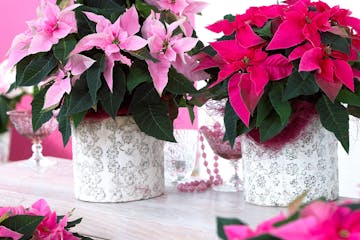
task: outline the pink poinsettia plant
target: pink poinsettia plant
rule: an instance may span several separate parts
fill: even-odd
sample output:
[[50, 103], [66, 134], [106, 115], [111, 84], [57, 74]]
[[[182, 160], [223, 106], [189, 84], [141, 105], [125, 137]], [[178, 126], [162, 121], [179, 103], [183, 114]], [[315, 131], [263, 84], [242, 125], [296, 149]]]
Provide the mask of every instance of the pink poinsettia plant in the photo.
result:
[[9, 51], [9, 66], [16, 65], [17, 76], [12, 88], [23, 86], [38, 86], [32, 105], [33, 117], [33, 127], [37, 129], [50, 118], [54, 109], [60, 110], [57, 116], [65, 144], [68, 140], [71, 132], [70, 118], [76, 126], [84, 117], [109, 115], [114, 118], [119, 114], [132, 116], [142, 131], [161, 140], [175, 141], [173, 134], [173, 121], [177, 116], [179, 107], [187, 107], [191, 113], [194, 106], [190, 101], [189, 95], [197, 92], [194, 86], [194, 81], [209, 77], [204, 71], [193, 71], [198, 65], [198, 60], [191, 55], [202, 47], [194, 31], [194, 17], [206, 6], [204, 2], [192, 0], [172, 1], [108, 0], [99, 1], [83, 0], [41, 0], [38, 12], [38, 18], [28, 22], [28, 30], [16, 37]]
[[30, 206], [32, 207], [26, 208], [24, 206], [8, 207], [0, 207], [0, 239], [27, 240], [33, 239], [66, 240], [72, 240], [91, 239], [80, 235], [79, 234], [70, 232], [70, 229], [80, 223], [82, 219], [77, 219], [73, 221], [69, 221], [70, 216], [66, 215], [62, 216], [58, 216], [55, 211], [51, 210], [47, 202], [43, 199], [40, 199]]
[[211, 31], [225, 35], [211, 44], [203, 50], [201, 57], [202, 61], [198, 69], [206, 69], [212, 76], [209, 82], [209, 97], [216, 99], [228, 98], [225, 114], [225, 123], [227, 131], [226, 137], [233, 143], [236, 136], [251, 131], [252, 136], [257, 136], [260, 142], [267, 142], [280, 134], [298, 115], [296, 110], [301, 103], [306, 102], [309, 107], [309, 114], [315, 110], [325, 128], [334, 133], [343, 146], [345, 150], [349, 151], [349, 113], [360, 118], [360, 43], [360, 20], [352, 16], [350, 11], [337, 6], [331, 7], [323, 1], [299, 0], [288, 1], [274, 5], [249, 8], [245, 13], [234, 16], [228, 14], [224, 19], [206, 27]]
[[360, 204], [357, 202], [346, 202], [342, 203], [328, 202], [321, 200], [317, 200], [301, 206], [297, 209], [289, 208], [289, 213], [283, 213], [261, 223], [254, 229], [248, 226], [243, 222], [237, 219], [230, 219], [218, 218], [218, 234], [221, 239], [228, 240], [242, 240], [251, 239], [274, 240], [301, 240], [305, 239], [312, 240], [317, 240], [346, 239], [351, 240], [360, 239]]

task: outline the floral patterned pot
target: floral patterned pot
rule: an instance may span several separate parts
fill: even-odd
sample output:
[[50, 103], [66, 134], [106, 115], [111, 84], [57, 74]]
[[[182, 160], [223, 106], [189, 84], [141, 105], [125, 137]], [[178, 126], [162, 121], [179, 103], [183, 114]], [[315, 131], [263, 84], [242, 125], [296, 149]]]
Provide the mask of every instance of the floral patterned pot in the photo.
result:
[[10, 135], [9, 131], [5, 132], [0, 134], [0, 163], [4, 163], [8, 161], [9, 153]]
[[76, 128], [72, 127], [72, 131], [74, 182], [75, 197], [80, 200], [94, 202], [124, 202], [152, 198], [164, 194], [164, 165], [163, 142], [152, 137], [148, 136], [141, 132], [131, 117], [120, 116], [114, 120], [110, 118], [102, 119], [86, 119]]
[[250, 203], [266, 206], [286, 206], [302, 193], [307, 192], [305, 200], [307, 202], [320, 197], [324, 197], [329, 200], [334, 200], [338, 198], [339, 187], [338, 184], [338, 169], [337, 146], [338, 142], [333, 134], [322, 127], [319, 117], [315, 116], [306, 126], [297, 138], [284, 146], [279, 150], [274, 150], [265, 148], [248, 137], [242, 137], [242, 156], [244, 175], [244, 190], [245, 200]]

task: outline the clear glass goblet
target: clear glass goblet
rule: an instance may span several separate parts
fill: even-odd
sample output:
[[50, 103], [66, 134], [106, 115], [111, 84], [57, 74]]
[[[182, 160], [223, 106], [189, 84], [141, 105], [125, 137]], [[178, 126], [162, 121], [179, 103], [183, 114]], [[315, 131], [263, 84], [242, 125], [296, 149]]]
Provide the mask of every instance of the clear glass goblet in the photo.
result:
[[224, 134], [224, 129], [218, 121], [211, 128], [207, 126], [202, 126], [200, 129], [201, 135], [202, 133], [215, 154], [226, 160], [228, 160], [234, 169], [234, 173], [231, 177], [229, 181], [223, 183], [222, 185], [214, 186], [214, 190], [221, 191], [232, 192], [243, 191], [243, 183], [238, 174], [239, 168], [238, 164], [242, 156], [241, 149], [241, 144], [240, 137], [236, 138], [235, 143], [232, 148], [229, 141], [223, 142]]
[[42, 151], [43, 150], [42, 143], [42, 139], [47, 136], [53, 132], [57, 129], [58, 123], [55, 117], [53, 117], [48, 121], [41, 126], [36, 132], [33, 131], [32, 120], [32, 115], [31, 111], [21, 110], [15, 110], [7, 112], [7, 113], [11, 122], [19, 134], [23, 135], [32, 141], [32, 156], [26, 161], [33, 166], [40, 167], [45, 167], [50, 166], [56, 164], [56, 160], [51, 160], [43, 156]]

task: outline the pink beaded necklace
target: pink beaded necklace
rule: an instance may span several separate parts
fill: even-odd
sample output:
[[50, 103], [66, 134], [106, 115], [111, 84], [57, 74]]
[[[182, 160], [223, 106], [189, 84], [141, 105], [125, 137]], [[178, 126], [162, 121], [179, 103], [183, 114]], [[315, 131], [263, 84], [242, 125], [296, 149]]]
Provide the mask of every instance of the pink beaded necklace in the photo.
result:
[[199, 139], [201, 143], [200, 147], [202, 152], [201, 156], [203, 160], [203, 164], [206, 168], [206, 171], [209, 176], [209, 179], [205, 181], [206, 180], [201, 180], [199, 181], [197, 180], [184, 183], [180, 183], [177, 185], [177, 189], [182, 192], [203, 192], [210, 188], [213, 185], [217, 186], [223, 183], [223, 181], [219, 173], [218, 164], [217, 160], [218, 162], [219, 157], [215, 153], [214, 158], [214, 163], [213, 165], [214, 169], [213, 171], [214, 175], [212, 175], [211, 170], [209, 167], [209, 164], [207, 160], [206, 161], [207, 155], [205, 149], [204, 140], [204, 136], [199, 131]]

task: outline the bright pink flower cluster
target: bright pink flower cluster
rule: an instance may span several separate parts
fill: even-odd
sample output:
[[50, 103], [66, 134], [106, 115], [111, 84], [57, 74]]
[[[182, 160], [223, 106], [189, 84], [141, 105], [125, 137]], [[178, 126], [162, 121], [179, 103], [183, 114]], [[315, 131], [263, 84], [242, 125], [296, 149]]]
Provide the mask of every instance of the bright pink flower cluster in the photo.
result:
[[355, 240], [360, 239], [360, 209], [353, 210], [346, 205], [339, 205], [334, 202], [315, 201], [307, 205], [298, 212], [297, 211], [298, 217], [294, 220], [292, 220], [277, 227], [276, 224], [286, 220], [286, 216], [282, 214], [262, 223], [254, 230], [245, 225], [228, 225], [224, 227], [224, 230], [228, 240], [241, 240], [253, 238], [261, 235], [268, 234], [283, 240], [301, 240], [305, 239], [312, 240], [337, 240], [342, 239]]
[[[43, 216], [44, 218], [38, 226], [33, 234], [33, 239], [50, 240], [79, 240], [80, 238], [76, 237], [71, 233], [65, 229], [68, 221], [68, 217], [66, 215], [62, 217], [60, 221], [58, 221], [58, 217], [55, 211], [52, 211], [44, 199], [40, 199], [34, 203], [31, 207], [27, 209], [22, 206], [14, 207], [6, 207], [0, 208], [0, 218], [3, 222], [7, 218], [12, 216], [19, 215], [24, 215]], [[15, 240], [21, 239], [23, 235], [7, 228], [3, 226], [0, 226], [0, 237], [11, 238]]]
[[[229, 100], [233, 108], [242, 121], [248, 126], [251, 116], [264, 92], [265, 88], [270, 81], [278, 81], [286, 78], [291, 75], [293, 71], [306, 72], [312, 73], [318, 86], [333, 102], [343, 85], [354, 92], [354, 78], [360, 78], [359, 71], [352, 68], [349, 62], [357, 59], [360, 48], [359, 42], [360, 20], [351, 16], [351, 12], [338, 6], [332, 7], [321, 1], [315, 2], [308, 0], [299, 0], [295, 1], [288, 1], [284, 4], [249, 8], [244, 14], [238, 15], [232, 19], [225, 19], [208, 26], [209, 30], [226, 35], [229, 40], [219, 40], [210, 44], [213, 49], [217, 52], [217, 56], [204, 60], [201, 68], [219, 67], [220, 71], [215, 85], [229, 78], [228, 88]], [[338, 45], [335, 49], [327, 42], [323, 40], [324, 34], [329, 34], [336, 37], [340, 37], [348, 40], [349, 51], [340, 51]]]

